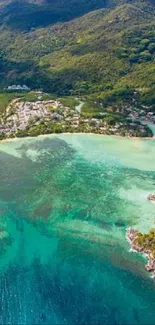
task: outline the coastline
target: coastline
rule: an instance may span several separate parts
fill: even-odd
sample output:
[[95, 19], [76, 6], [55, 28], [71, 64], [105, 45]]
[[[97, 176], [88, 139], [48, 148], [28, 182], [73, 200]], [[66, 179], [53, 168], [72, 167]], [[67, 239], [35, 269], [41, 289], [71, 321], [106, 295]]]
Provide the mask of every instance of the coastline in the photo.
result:
[[145, 266], [145, 270], [150, 273], [151, 273], [151, 278], [155, 279], [155, 258], [152, 253], [151, 250], [147, 249], [142, 245], [140, 247], [136, 241], [139, 233], [138, 232], [138, 231], [130, 227], [126, 229], [126, 238], [129, 243], [131, 248], [130, 251], [133, 252], [139, 253], [143, 254], [146, 259], [147, 259], [147, 263]]
[[85, 132], [69, 132], [66, 132], [62, 133], [57, 133], [43, 134], [37, 135], [33, 137], [32, 136], [18, 137], [9, 138], [9, 137], [5, 139], [0, 140], [0, 144], [3, 143], [16, 141], [26, 139], [31, 139], [45, 137], [51, 136], [68, 135], [91, 135], [102, 136], [114, 137], [130, 139], [137, 140], [155, 140], [155, 137], [135, 137], [123, 136], [116, 134], [111, 135], [107, 134], [91, 133], [90, 131], [89, 133]]
[[[67, 134], [101, 135], [111, 136], [124, 138], [141, 139], [150, 139], [155, 138], [155, 122], [154, 127], [152, 131], [152, 124], [149, 120], [145, 119], [142, 122], [138, 119], [125, 119], [117, 121], [114, 117], [110, 117], [110, 121], [107, 120], [103, 121], [103, 117], [99, 116], [81, 116], [81, 110], [85, 102], [77, 98], [76, 101], [78, 100], [78, 105], [74, 106], [74, 109], [68, 106], [64, 106], [59, 100], [50, 100], [26, 101], [21, 102], [19, 97], [11, 102], [7, 109], [7, 115], [0, 126], [1, 136], [1, 141], [9, 141], [16, 140], [19, 138], [28, 138], [42, 136], [48, 136], [52, 135], [57, 136], [60, 134], [66, 135]], [[16, 114], [12, 115], [12, 104], [16, 101], [16, 106], [14, 107]], [[48, 110], [48, 105], [52, 105], [52, 110]], [[31, 123], [28, 122], [32, 119]]]

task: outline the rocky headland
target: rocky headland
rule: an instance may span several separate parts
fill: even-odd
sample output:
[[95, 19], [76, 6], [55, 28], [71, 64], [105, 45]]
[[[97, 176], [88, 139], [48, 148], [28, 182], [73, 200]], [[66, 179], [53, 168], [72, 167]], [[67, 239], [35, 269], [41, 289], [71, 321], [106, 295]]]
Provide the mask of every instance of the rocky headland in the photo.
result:
[[127, 228], [126, 235], [126, 237], [128, 241], [130, 244], [132, 250], [138, 252], [142, 253], [146, 256], [148, 261], [146, 265], [145, 266], [146, 271], [150, 272], [152, 278], [155, 278], [155, 229], [151, 230], [148, 234], [143, 234], [132, 228]]

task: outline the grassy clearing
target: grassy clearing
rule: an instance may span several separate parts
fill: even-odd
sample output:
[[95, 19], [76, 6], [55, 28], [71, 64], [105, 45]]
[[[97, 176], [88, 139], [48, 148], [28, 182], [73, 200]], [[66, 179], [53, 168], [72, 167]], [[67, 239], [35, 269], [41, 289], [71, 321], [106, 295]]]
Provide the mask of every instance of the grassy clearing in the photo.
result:
[[9, 104], [12, 100], [21, 96], [23, 94], [15, 93], [0, 93], [0, 116], [4, 115], [6, 111], [6, 109]]
[[75, 106], [79, 104], [79, 100], [76, 98], [71, 96], [68, 96], [64, 97], [60, 97], [59, 100], [64, 106], [67, 106], [73, 109], [75, 108]]
[[21, 101], [28, 102], [26, 101], [30, 102], [34, 102], [40, 100], [51, 100], [51, 99], [55, 100], [56, 98], [56, 96], [52, 94], [43, 93], [39, 93], [31, 91], [32, 92], [25, 93], [18, 97], [21, 97]]
[[82, 109], [82, 113], [87, 114], [91, 114], [100, 112], [104, 112], [105, 110], [103, 107], [90, 101], [86, 101], [83, 106]]

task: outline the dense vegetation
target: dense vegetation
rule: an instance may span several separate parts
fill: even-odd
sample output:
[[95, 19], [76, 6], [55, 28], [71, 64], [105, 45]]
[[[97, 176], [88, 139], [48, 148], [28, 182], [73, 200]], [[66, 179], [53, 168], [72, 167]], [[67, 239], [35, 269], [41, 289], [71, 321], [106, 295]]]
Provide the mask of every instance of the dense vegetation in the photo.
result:
[[143, 247], [144, 251], [151, 251], [155, 259], [155, 229], [152, 229], [149, 233], [145, 234], [143, 234], [139, 232], [137, 233], [136, 244], [137, 244], [141, 247]]
[[155, 66], [155, 16], [154, 1], [136, 0], [112, 0], [70, 1], [35, 1], [15, 2], [11, 1], [2, 2], [0, 13], [0, 83], [2, 88], [14, 83], [26, 84], [33, 89], [42, 89], [60, 96], [87, 96], [89, 100], [102, 102], [104, 107], [115, 106], [122, 106], [126, 103], [132, 102], [136, 89], [136, 101], [144, 105], [151, 105], [153, 110], [155, 109], [155, 88], [154, 84]]

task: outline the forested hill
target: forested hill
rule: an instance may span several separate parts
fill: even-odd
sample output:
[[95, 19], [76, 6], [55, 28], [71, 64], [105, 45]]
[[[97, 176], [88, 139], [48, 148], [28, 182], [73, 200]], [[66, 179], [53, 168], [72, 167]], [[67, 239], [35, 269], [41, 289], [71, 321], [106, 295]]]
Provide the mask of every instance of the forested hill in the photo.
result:
[[53, 0], [21, 1], [15, 2], [9, 1], [1, 1], [0, 14], [0, 83], [2, 88], [14, 83], [25, 83], [32, 88], [39, 88], [62, 95], [89, 95], [101, 100], [114, 102], [118, 94], [127, 99], [133, 91], [138, 90], [146, 103], [155, 104], [155, 12], [154, 1], [135, 0], [84, 0]]

